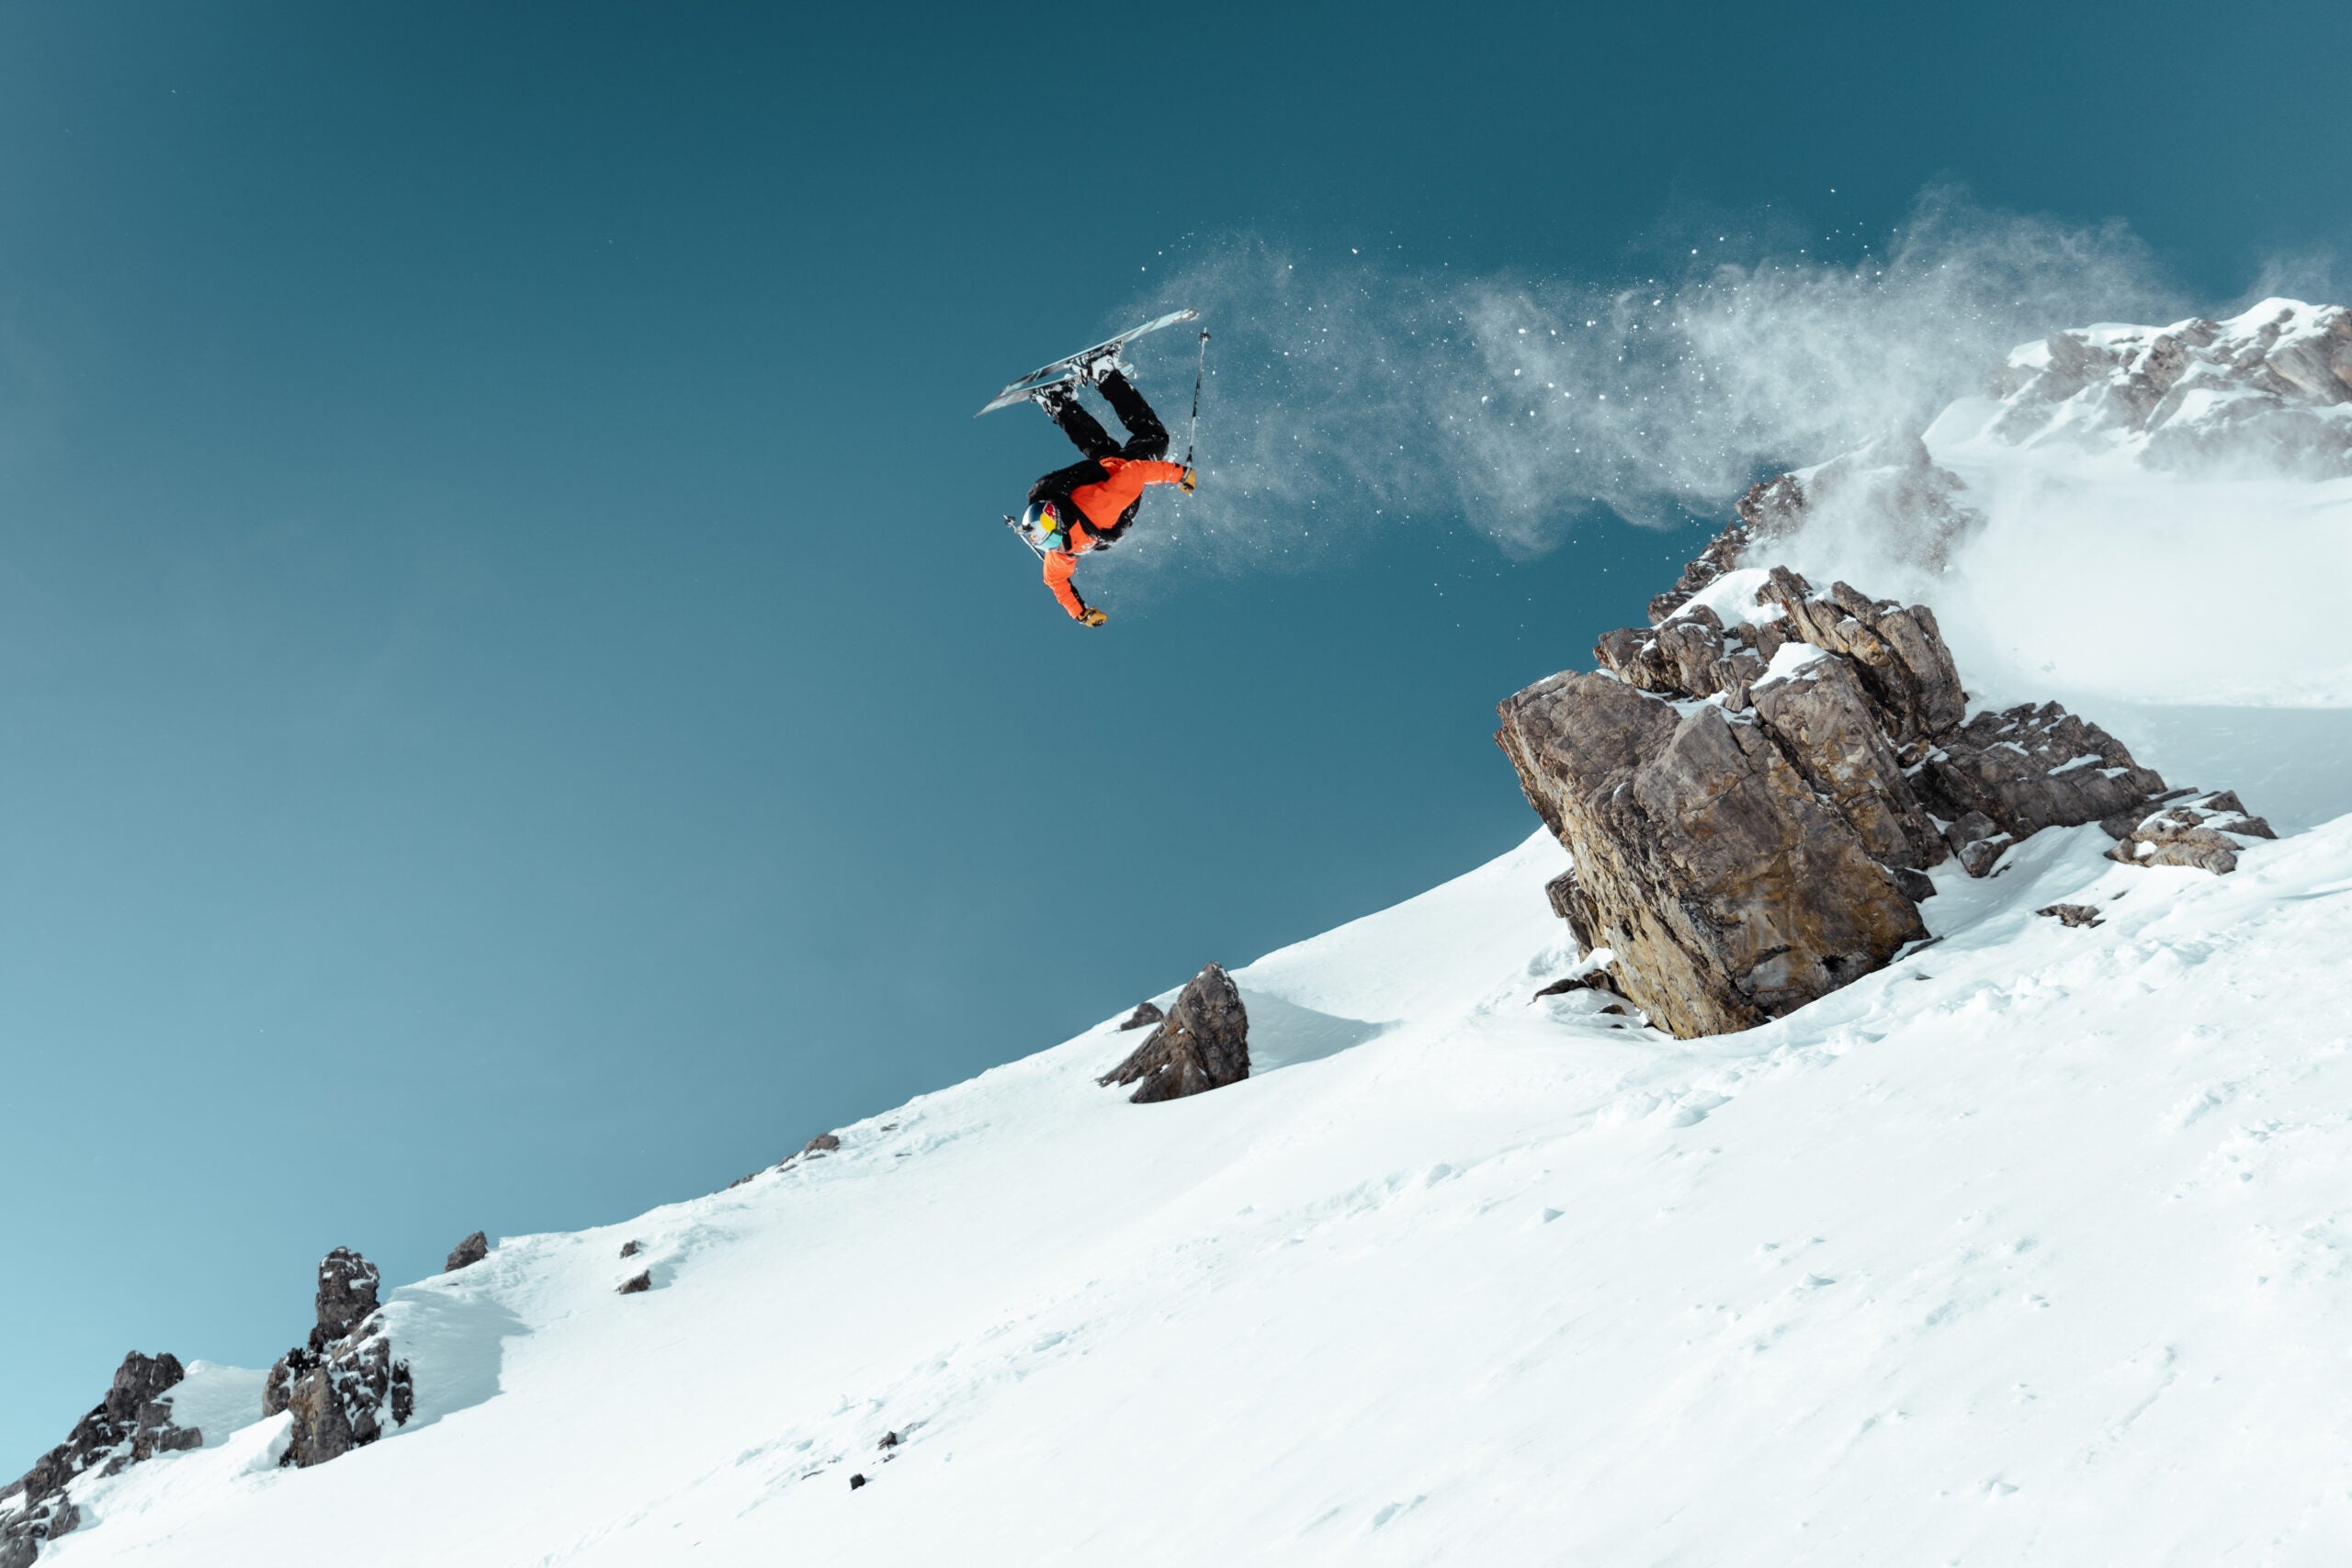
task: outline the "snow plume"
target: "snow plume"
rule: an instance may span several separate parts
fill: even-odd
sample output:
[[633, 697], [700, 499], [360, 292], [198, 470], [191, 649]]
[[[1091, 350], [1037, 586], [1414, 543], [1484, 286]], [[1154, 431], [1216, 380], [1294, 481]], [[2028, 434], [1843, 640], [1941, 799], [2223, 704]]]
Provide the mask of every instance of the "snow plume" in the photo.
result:
[[[1688, 245], [1683, 270], [1611, 286], [1406, 269], [1356, 254], [1289, 254], [1258, 241], [1227, 242], [1196, 257], [1150, 300], [1194, 305], [1215, 333], [1200, 434], [1201, 493], [1184, 505], [1184, 548], [1231, 567], [1302, 561], [1363, 525], [1458, 513], [1513, 554], [1538, 553], [1607, 513], [1648, 526], [1715, 516], [1762, 470], [1826, 458], [1899, 425], [1917, 432], [1952, 397], [1973, 389], [2013, 344], [2058, 326], [2129, 312], [2177, 316], [2142, 246], [2125, 231], [1990, 214], [1946, 193], [1928, 196], [1886, 247], [1849, 265], [1785, 255], [1724, 261], [1728, 243]], [[1155, 393], [1181, 418], [1175, 349], [1157, 344], [1145, 352]]]

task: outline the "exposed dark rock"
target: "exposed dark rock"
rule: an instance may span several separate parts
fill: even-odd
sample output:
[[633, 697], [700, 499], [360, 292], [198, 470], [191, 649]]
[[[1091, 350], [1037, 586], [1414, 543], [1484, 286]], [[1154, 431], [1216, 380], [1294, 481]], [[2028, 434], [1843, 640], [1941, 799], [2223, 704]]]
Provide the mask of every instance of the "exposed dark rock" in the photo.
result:
[[379, 1319], [371, 1319], [356, 1333], [331, 1348], [321, 1361], [291, 1384], [287, 1407], [291, 1413], [288, 1446], [279, 1463], [302, 1469], [326, 1462], [383, 1437], [385, 1416], [396, 1427], [406, 1423], [414, 1411], [414, 1389], [407, 1361], [395, 1359]]
[[2044, 907], [2035, 911], [2037, 915], [2055, 918], [2069, 928], [2096, 927], [2105, 922], [2095, 906], [2062, 903]]
[[[1651, 625], [1659, 626], [1679, 608], [1724, 573], [1737, 567], [1740, 554], [1749, 542], [1749, 531], [1744, 520], [1723, 531], [1687, 565], [1674, 587], [1652, 599], [1647, 609]], [[1748, 506], [1766, 487], [1758, 484], [1740, 504], [1743, 510]]]
[[801, 1152], [806, 1156], [838, 1150], [842, 1145], [842, 1140], [835, 1134], [830, 1132], [821, 1134], [808, 1141]]
[[459, 1242], [445, 1262], [445, 1273], [458, 1271], [487, 1258], [489, 1248], [486, 1234], [479, 1229]]
[[877, 1447], [886, 1450], [897, 1448], [901, 1442], [899, 1432], [893, 1430], [886, 1433], [878, 1442]]
[[263, 1412], [266, 1416], [277, 1415], [288, 1407], [293, 1384], [321, 1363], [322, 1357], [305, 1346], [294, 1348], [274, 1364], [265, 1383], [263, 1394]]
[[1165, 1016], [1160, 1009], [1153, 1002], [1146, 1001], [1137, 1006], [1125, 1021], [1118, 1026], [1119, 1032], [1125, 1032], [1160, 1022]]
[[[306, 1343], [290, 1350], [272, 1367], [262, 1394], [265, 1416], [290, 1411], [288, 1447], [279, 1463], [306, 1469], [379, 1439], [387, 1426], [403, 1426], [414, 1409], [414, 1389], [408, 1362], [397, 1357], [379, 1309], [379, 1270], [353, 1249], [337, 1247], [322, 1260], [314, 1305], [315, 1324]], [[473, 1243], [487, 1240], [480, 1233], [460, 1244], [459, 1254]]]
[[1876, 705], [1888, 739], [1900, 750], [1925, 737], [1939, 736], [1961, 724], [1967, 697], [1932, 612], [1925, 605], [1904, 606], [1893, 601], [1874, 601], [1843, 582], [1833, 583], [1826, 596], [1815, 596], [1804, 577], [1776, 566], [1759, 592], [1759, 600], [1783, 609], [1787, 633], [1816, 648], [1849, 660]]
[[1685, 710], [1605, 675], [1564, 672], [1502, 703], [1499, 739], [1532, 806], [1575, 857], [1576, 874], [1555, 901], [1566, 905], [1580, 944], [1612, 948], [1623, 993], [1655, 1021], [1684, 1037], [1745, 1028], [1792, 1009], [1882, 965], [1925, 931], [1915, 908], [1841, 815], [1809, 785], [1759, 724], [1710, 703]]
[[624, 1243], [619, 1251], [619, 1257], [624, 1259], [636, 1256], [641, 1248], [638, 1241], [632, 1239]]
[[1239, 993], [1220, 965], [1211, 963], [1186, 985], [1165, 1021], [1120, 1065], [1098, 1081], [1104, 1086], [1139, 1084], [1130, 1100], [1136, 1103], [1149, 1103], [1193, 1095], [1245, 1079], [1250, 1073], [1247, 1013]]
[[1756, 594], [1760, 617], [1726, 627], [1714, 609], [1691, 599], [1846, 482], [1873, 485], [1871, 503], [1925, 508], [1925, 536], [1948, 539], [1971, 519], [1950, 503], [1956, 480], [1933, 469], [1916, 442], [1893, 442], [1799, 479], [1788, 475], [1751, 490], [1728, 527], [1651, 607], [1652, 626], [1608, 631], [1592, 650], [1603, 674], [1561, 673], [1504, 702], [1498, 737], [1532, 804], [1574, 859], [1545, 892], [1584, 951], [1611, 948], [1619, 989], [1657, 1022], [1682, 1036], [1748, 1027], [1860, 977], [1926, 935], [1916, 908], [1936, 889], [1927, 871], [1954, 855], [1973, 877], [1996, 874], [2007, 849], [2044, 828], [2098, 821], [2119, 843], [2115, 859], [2226, 869], [2255, 824], [2229, 800], [2150, 816], [2170, 795], [2108, 732], [2051, 703], [1969, 716], [1959, 672], [1929, 607], [1874, 599], [1840, 581], [1823, 593], [1786, 567], [1771, 567]]
[[2224, 791], [2174, 801], [2135, 820], [2107, 852], [2109, 859], [2137, 866], [2190, 866], [2221, 874], [2234, 871], [2238, 854], [2253, 840], [2272, 840], [2277, 836], [2264, 818], [2247, 814], [2235, 792]]
[[346, 1336], [379, 1307], [378, 1290], [381, 1279], [378, 1269], [351, 1248], [339, 1247], [328, 1253], [320, 1265], [318, 1289], [315, 1300], [316, 1323], [309, 1337], [309, 1348], [314, 1352]]
[[1917, 800], [1850, 660], [1821, 656], [1784, 677], [1765, 679], [1752, 687], [1751, 699], [1757, 716], [1810, 785], [1833, 803], [1873, 858], [1889, 866], [1926, 869], [1947, 858], [1948, 847]]
[[852, 1490], [859, 1489], [868, 1484], [868, 1478], [862, 1473], [853, 1473], [849, 1479], [849, 1485]]
[[1979, 812], [1998, 829], [2020, 840], [2044, 828], [2079, 825], [2144, 809], [2165, 786], [2158, 774], [2137, 764], [2127, 749], [2100, 728], [2074, 716], [2054, 702], [1978, 714], [1956, 730], [1938, 738], [1916, 776], [1919, 794], [1939, 817], [1955, 819]]
[[199, 1429], [174, 1423], [169, 1392], [185, 1378], [183, 1366], [169, 1353], [151, 1358], [133, 1351], [119, 1365], [103, 1401], [78, 1421], [64, 1441], [41, 1456], [25, 1474], [0, 1493], [0, 1568], [18, 1568], [36, 1560], [40, 1543], [70, 1533], [80, 1523], [80, 1511], [70, 1496], [71, 1483], [84, 1474], [111, 1475], [162, 1453], [200, 1447], [203, 1439]]
[[1623, 993], [1607, 969], [1603, 967], [1554, 981], [1534, 992], [1531, 1001], [1583, 989], [1590, 990], [1614, 1001], [1624, 1001]]
[[624, 1294], [640, 1293], [650, 1291], [651, 1283], [650, 1269], [633, 1276], [624, 1281], [617, 1289], [617, 1293]]

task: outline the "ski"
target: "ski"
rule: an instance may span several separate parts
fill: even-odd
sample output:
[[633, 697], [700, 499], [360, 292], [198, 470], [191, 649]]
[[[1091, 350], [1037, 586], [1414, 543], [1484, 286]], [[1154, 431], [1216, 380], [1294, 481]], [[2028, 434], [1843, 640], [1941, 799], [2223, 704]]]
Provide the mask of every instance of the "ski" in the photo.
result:
[[1093, 346], [1052, 362], [1012, 382], [978, 412], [975, 418], [1024, 400], [1040, 388], [1078, 376], [1084, 366], [1107, 355], [1115, 355], [1132, 340], [1156, 331], [1197, 319], [1197, 311], [1186, 309], [1167, 313]]

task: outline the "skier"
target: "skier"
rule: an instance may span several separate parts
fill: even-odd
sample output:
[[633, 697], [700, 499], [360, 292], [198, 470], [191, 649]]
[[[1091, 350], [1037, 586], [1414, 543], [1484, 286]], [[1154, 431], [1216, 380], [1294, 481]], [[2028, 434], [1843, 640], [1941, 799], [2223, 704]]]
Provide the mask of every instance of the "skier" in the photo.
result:
[[1190, 494], [1197, 483], [1192, 468], [1164, 460], [1170, 436], [1148, 403], [1127, 379], [1114, 352], [1080, 368], [1082, 378], [1096, 387], [1130, 434], [1123, 447], [1080, 402], [1076, 381], [1055, 381], [1028, 394], [1083, 455], [1083, 461], [1044, 476], [1031, 489], [1020, 528], [1044, 559], [1044, 581], [1070, 617], [1094, 628], [1106, 623], [1102, 610], [1087, 605], [1070, 582], [1080, 555], [1120, 539], [1135, 518], [1146, 485], [1172, 482]]

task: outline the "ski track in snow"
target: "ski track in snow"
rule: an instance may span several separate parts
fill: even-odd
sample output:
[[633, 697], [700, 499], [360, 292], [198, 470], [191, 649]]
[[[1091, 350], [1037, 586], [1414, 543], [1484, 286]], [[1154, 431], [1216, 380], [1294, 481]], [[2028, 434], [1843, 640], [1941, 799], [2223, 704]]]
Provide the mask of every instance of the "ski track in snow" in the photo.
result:
[[[1199, 1099], [1141, 1108], [1092, 1083], [1138, 1038], [1102, 1027], [842, 1131], [841, 1151], [601, 1230], [504, 1239], [483, 1264], [394, 1292], [394, 1332], [415, 1366], [421, 1418], [388, 1440], [311, 1472], [278, 1471], [283, 1416], [76, 1489], [86, 1523], [43, 1552], [59, 1568], [139, 1564], [1148, 1563], [2341, 1562], [2352, 1540], [2352, 1027], [2336, 966], [2352, 938], [2352, 817], [2247, 852], [2236, 875], [2113, 866], [2096, 828], [2041, 833], [1979, 884], [1947, 866], [1924, 913], [1941, 942], [1788, 1018], [1743, 1034], [1681, 1043], [1597, 1015], [1590, 994], [1528, 1000], [1573, 958], [1542, 889], [1565, 858], [1541, 836], [1458, 881], [1237, 972], [1254, 1015], [1258, 1077]], [[2107, 923], [2075, 931], [2030, 911], [2058, 899], [2101, 905]], [[202, 1369], [214, 1405], [255, 1374]], [[614, 1286], [644, 1266], [654, 1289], [622, 1298]]]

